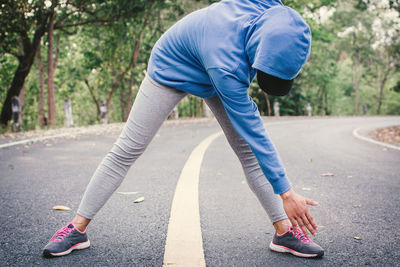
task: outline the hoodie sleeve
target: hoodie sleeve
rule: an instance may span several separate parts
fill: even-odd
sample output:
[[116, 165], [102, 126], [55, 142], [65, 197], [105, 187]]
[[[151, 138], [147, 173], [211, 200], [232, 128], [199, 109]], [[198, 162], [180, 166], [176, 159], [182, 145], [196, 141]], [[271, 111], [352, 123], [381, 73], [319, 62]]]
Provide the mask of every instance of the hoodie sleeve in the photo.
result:
[[280, 194], [288, 191], [291, 187], [280, 158], [265, 129], [256, 105], [248, 94], [248, 85], [237, 79], [235, 75], [220, 68], [212, 68], [207, 70], [213, 86], [221, 100], [228, 115], [234, 127], [240, 135], [251, 148], [257, 159], [264, 174], [271, 184], [276, 194]]

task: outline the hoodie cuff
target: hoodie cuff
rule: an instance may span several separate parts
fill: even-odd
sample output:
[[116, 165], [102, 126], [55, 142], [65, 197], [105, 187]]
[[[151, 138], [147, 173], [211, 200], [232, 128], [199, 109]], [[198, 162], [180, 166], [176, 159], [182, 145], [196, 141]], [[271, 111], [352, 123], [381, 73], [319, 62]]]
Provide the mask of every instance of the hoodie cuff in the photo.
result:
[[282, 177], [271, 183], [272, 186], [274, 190], [275, 195], [276, 194], [281, 194], [287, 192], [291, 187], [290, 183], [287, 177], [285, 176], [286, 177]]

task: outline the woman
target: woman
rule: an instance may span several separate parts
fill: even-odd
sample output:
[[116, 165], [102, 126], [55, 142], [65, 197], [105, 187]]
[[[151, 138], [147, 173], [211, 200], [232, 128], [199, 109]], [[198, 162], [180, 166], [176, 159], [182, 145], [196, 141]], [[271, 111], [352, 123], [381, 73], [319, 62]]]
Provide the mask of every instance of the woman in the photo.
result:
[[261, 88], [270, 95], [284, 95], [288, 93], [295, 78], [308, 58], [311, 44], [311, 34], [308, 26], [297, 12], [285, 6], [278, 0], [226, 0], [197, 11], [185, 17], [169, 29], [158, 41], [153, 48], [148, 66], [148, 73], [141, 86], [124, 129], [116, 143], [98, 167], [87, 188], [76, 215], [68, 225], [56, 232], [43, 251], [45, 256], [59, 256], [69, 254], [72, 250], [87, 248], [90, 244], [85, 231], [90, 221], [120, 184], [129, 168], [143, 152], [165, 119], [178, 102], [189, 93], [204, 98], [223, 130], [230, 144], [240, 160], [250, 187], [257, 196], [270, 218], [276, 230], [270, 249], [280, 252], [288, 252], [301, 257], [321, 257], [324, 252], [322, 248], [310, 240], [308, 230], [311, 234], [316, 235], [317, 226], [308, 210], [307, 205], [318, 205], [314, 201], [306, 199], [295, 193], [291, 187], [279, 157], [267, 134], [256, 106], [248, 94], [248, 88], [255, 75]]

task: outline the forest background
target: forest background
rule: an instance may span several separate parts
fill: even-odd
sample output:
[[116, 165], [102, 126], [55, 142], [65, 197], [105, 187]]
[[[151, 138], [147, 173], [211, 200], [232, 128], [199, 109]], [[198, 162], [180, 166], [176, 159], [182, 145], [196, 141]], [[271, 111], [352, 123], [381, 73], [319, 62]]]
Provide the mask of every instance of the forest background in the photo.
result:
[[[21, 118], [23, 130], [65, 125], [64, 100], [71, 100], [74, 125], [86, 125], [100, 123], [102, 102], [107, 108], [107, 117], [109, 122], [125, 121], [145, 73], [150, 52], [157, 38], [182, 16], [217, 1], [195, 0], [161, 0], [157, 1], [133, 0], [0, 0], [0, 101], [2, 132], [10, 130], [12, 96], [19, 96], [22, 107]], [[280, 115], [305, 115], [307, 103], [311, 103], [313, 115], [400, 115], [400, 0], [283, 0], [284, 4], [298, 10], [310, 25], [312, 32], [312, 50], [309, 60], [294, 83], [293, 90], [285, 97], [266, 96], [258, 87], [254, 81], [249, 90], [262, 115], [274, 115], [273, 102], [280, 103]], [[178, 105], [179, 117], [196, 117], [204, 115], [204, 106], [200, 98], [188, 96]]]

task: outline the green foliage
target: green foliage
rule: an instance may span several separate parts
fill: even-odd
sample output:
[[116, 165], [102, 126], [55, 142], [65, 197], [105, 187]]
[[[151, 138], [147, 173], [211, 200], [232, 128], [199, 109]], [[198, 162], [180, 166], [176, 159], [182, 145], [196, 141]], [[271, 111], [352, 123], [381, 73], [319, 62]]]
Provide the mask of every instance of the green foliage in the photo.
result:
[[302, 13], [306, 10], [313, 12], [320, 8], [320, 7], [327, 6], [332, 6], [338, 1], [336, 0], [283, 0], [282, 2], [286, 5], [295, 9]]
[[[185, 14], [217, 1], [211, 0], [171, 0], [154, 1], [136, 0], [130, 1], [76, 0], [64, 1], [60, 0], [55, 10], [55, 35], [60, 36], [60, 53], [54, 79], [56, 95], [57, 121], [62, 125], [64, 118], [64, 99], [69, 98], [72, 102], [74, 123], [78, 125], [98, 123], [98, 102], [111, 96], [108, 117], [111, 122], [124, 120], [127, 110], [134, 99], [141, 82], [144, 77], [150, 52], [154, 44], [164, 31]], [[358, 74], [360, 78], [359, 87], [360, 110], [364, 104], [368, 107], [367, 114], [372, 115], [376, 114], [379, 96], [379, 85], [384, 81], [380, 114], [400, 114], [400, 24], [393, 18], [385, 19], [385, 13], [400, 11], [399, 0], [352, 0], [348, 1], [326, 0], [284, 0], [283, 3], [299, 11], [305, 18], [312, 30], [312, 48], [310, 58], [301, 73], [295, 80], [292, 91], [285, 97], [268, 96], [273, 114], [273, 102], [280, 103], [280, 115], [306, 115], [306, 103], [311, 103], [314, 115], [355, 115], [355, 81]], [[31, 40], [36, 26], [52, 11], [49, 1], [7, 0], [0, 2], [0, 103], [3, 103], [18, 63], [18, 57], [21, 53], [21, 32], [26, 32]], [[37, 129], [39, 87], [38, 69], [35, 64], [25, 82], [26, 90], [23, 124], [24, 129]], [[203, 116], [202, 100], [189, 95], [178, 106], [180, 116]], [[249, 90], [262, 115], [268, 115], [266, 97], [254, 81]], [[47, 56], [46, 38], [42, 44], [42, 53], [43, 63], [46, 70]], [[140, 40], [135, 64], [131, 64], [135, 46]], [[118, 83], [118, 77], [123, 73], [123, 78]], [[116, 83], [115, 92], [110, 92]], [[381, 4], [387, 1], [387, 5]]]
[[5, 99], [6, 94], [6, 90], [5, 89], [11, 84], [13, 75], [17, 67], [18, 63], [15, 57], [12, 56], [8, 54], [2, 54], [4, 55], [0, 55], [0, 101], [4, 99]]
[[0, 56], [5, 53], [8, 53], [16, 56], [21, 54], [20, 39], [21, 35], [30, 34], [32, 29], [34, 29], [35, 25], [46, 19], [46, 17], [50, 11], [45, 5], [44, 1], [13, 0], [5, 0], [0, 3], [0, 41], [1, 47], [0, 52]]
[[396, 84], [391, 90], [395, 92], [400, 93], [400, 82], [399, 80]]
[[399, 13], [400, 15], [400, 0], [389, 0], [390, 6], [391, 8], [397, 10]]
[[178, 111], [180, 116], [187, 117], [199, 117], [203, 116], [202, 103], [202, 99], [192, 95], [189, 95], [181, 101], [178, 105]]

